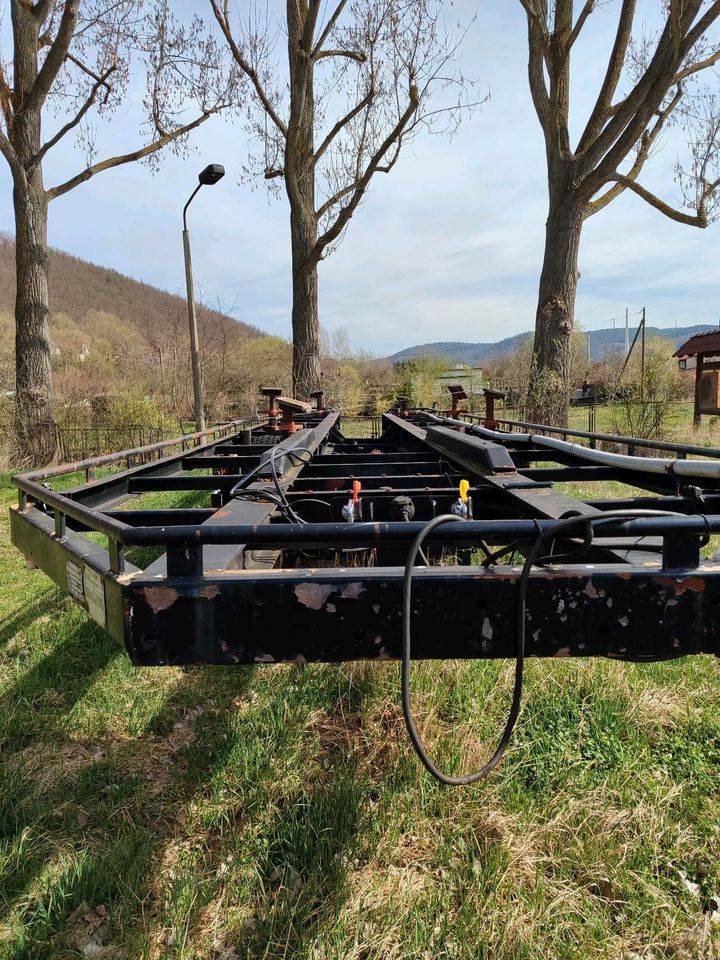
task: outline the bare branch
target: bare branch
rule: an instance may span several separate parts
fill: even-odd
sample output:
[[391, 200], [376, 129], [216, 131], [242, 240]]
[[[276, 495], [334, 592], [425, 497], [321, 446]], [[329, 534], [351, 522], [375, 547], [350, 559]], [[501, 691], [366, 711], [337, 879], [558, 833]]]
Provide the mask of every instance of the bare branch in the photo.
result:
[[40, 69], [33, 85], [22, 107], [23, 111], [31, 112], [40, 108], [45, 100], [66, 59], [75, 30], [77, 22], [80, 0], [66, 0], [57, 34]]
[[631, 37], [636, 5], [636, 0], [623, 0], [614, 43], [603, 83], [593, 110], [578, 144], [577, 153], [584, 153], [590, 144], [598, 135], [612, 115], [612, 101], [621, 77]]
[[416, 87], [411, 84], [409, 102], [407, 108], [399, 118], [396, 124], [385, 139], [380, 145], [369, 161], [362, 175], [356, 183], [349, 202], [341, 208], [334, 222], [316, 242], [314, 250], [315, 257], [319, 259], [327, 246], [340, 236], [361, 201], [374, 174], [378, 169], [390, 148], [401, 138], [403, 133], [419, 106], [419, 95]]
[[545, 26], [545, 14], [543, 10], [539, 9], [534, 0], [519, 0], [529, 18], [542, 21]]
[[714, 65], [720, 61], [720, 48], [712, 54], [687, 66], [675, 75], [674, 82], [679, 83], [688, 77], [696, 74]]
[[353, 181], [338, 191], [321, 205], [316, 212], [316, 218], [319, 220], [329, 212], [331, 208], [341, 201], [347, 196], [354, 192], [360, 185], [360, 178]]
[[551, 110], [550, 99], [545, 80], [545, 60], [548, 53], [548, 40], [546, 20], [538, 11], [533, 0], [519, 0], [527, 13], [528, 27], [528, 45], [529, 49], [528, 76], [531, 95], [536, 112], [547, 141], [551, 136]]
[[243, 53], [233, 37], [229, 21], [227, 4], [222, 11], [217, 0], [209, 0], [212, 10], [237, 64], [253, 85], [259, 100], [268, 116], [283, 135], [287, 137], [287, 126], [279, 117], [270, 100], [256, 71]]
[[312, 51], [311, 56], [313, 60], [317, 59], [323, 46], [336, 24], [348, 0], [341, 0], [329, 19]]
[[[641, 172], [650, 154], [651, 148], [673, 112], [680, 103], [684, 93], [682, 85], [678, 84], [676, 92], [664, 110], [660, 111], [653, 127], [643, 133], [635, 160], [631, 168], [625, 176], [630, 180], [635, 181]], [[616, 181], [614, 186], [607, 191], [604, 195], [589, 203], [583, 218], [586, 219], [603, 209], [626, 189], [625, 185]]]
[[80, 123], [94, 103], [101, 86], [106, 88], [105, 100], [109, 95], [110, 89], [107, 83], [108, 79], [117, 68], [117, 64], [113, 64], [97, 79], [85, 101], [74, 117], [61, 127], [55, 135], [43, 145], [33, 159], [33, 164], [40, 163], [44, 157], [57, 143]]
[[6, 160], [10, 168], [14, 178], [24, 176], [24, 172], [14, 149], [8, 138], [2, 130], [0, 130], [0, 152]]
[[46, 194], [48, 201], [55, 199], [65, 194], [102, 171], [139, 160], [150, 156], [156, 153], [168, 144], [184, 136], [205, 122], [218, 108], [204, 112], [192, 121], [157, 139], [133, 152], [109, 158], [91, 165], [80, 173], [61, 184], [48, 190]]
[[342, 49], [327, 49], [329, 50], [324, 50], [313, 56], [313, 60], [317, 61], [324, 58], [335, 57], [345, 57], [356, 61], [360, 63], [365, 63], [367, 59], [366, 55], [362, 52]]
[[[583, 159], [586, 170], [598, 164], [593, 181], [607, 181], [615, 171], [641, 136], [648, 123], [661, 104], [682, 60], [690, 52], [685, 39], [676, 58], [672, 55], [673, 40], [671, 24], [668, 18], [651, 60], [628, 96], [615, 107], [612, 117], [593, 142], [589, 145]], [[702, 0], [684, 0], [680, 27], [687, 31], [701, 4]], [[720, 15], [719, 2], [715, 14], [716, 20]]]
[[[720, 0], [715, 0], [693, 28], [689, 30], [681, 51], [684, 56], [691, 51], [697, 42], [701, 39], [704, 34], [720, 15]], [[677, 5], [681, 8], [682, 4]], [[673, 2], [677, 3], [677, 0]]]
[[597, 5], [597, 0], [586, 0], [584, 5], [573, 28], [572, 29], [568, 45], [568, 52], [577, 40], [588, 18], [595, 9]]
[[5, 119], [6, 124], [9, 130], [11, 125], [13, 116], [12, 105], [12, 91], [6, 79], [2, 62], [0, 62], [0, 109]]
[[50, 13], [53, 4], [53, 0], [38, 0], [33, 7], [33, 12], [40, 23], [44, 23]]
[[648, 190], [622, 174], [615, 174], [611, 179], [616, 181], [639, 196], [649, 204], [670, 219], [683, 224], [700, 228], [705, 228], [709, 224], [702, 202], [695, 216], [686, 214], [670, 206]]
[[371, 87], [365, 97], [341, 119], [333, 126], [315, 152], [314, 157], [315, 162], [317, 163], [340, 131], [345, 127], [364, 109], [370, 105], [375, 95], [375, 90]]

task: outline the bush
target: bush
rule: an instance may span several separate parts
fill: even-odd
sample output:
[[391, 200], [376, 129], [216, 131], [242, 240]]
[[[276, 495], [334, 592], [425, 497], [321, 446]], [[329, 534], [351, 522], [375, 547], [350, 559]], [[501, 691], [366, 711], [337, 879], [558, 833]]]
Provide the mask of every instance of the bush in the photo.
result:
[[642, 377], [640, 354], [633, 354], [623, 377], [615, 386], [610, 398], [612, 406], [612, 428], [615, 433], [646, 439], [663, 439], [667, 431], [669, 415], [674, 404], [685, 397], [687, 389], [686, 380], [678, 369], [667, 340], [660, 338], [653, 338], [646, 343], [644, 373]]

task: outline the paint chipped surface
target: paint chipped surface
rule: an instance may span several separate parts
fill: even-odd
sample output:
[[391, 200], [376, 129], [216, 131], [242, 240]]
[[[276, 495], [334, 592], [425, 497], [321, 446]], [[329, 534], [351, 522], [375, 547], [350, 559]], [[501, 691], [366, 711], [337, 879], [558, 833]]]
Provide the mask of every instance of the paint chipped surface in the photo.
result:
[[629, 622], [628, 618], [625, 616], [621, 616], [623, 617], [618, 618], [618, 622], [621, 626], [626, 627], [628, 626]]
[[589, 597], [594, 599], [598, 598], [599, 594], [598, 591], [593, 584], [591, 580], [589, 580], [585, 587], [583, 592]]
[[335, 589], [332, 585], [326, 584], [302, 583], [295, 585], [294, 591], [299, 602], [310, 609], [315, 610], [319, 610], [323, 607], [329, 596], [333, 593]]
[[560, 648], [555, 652], [554, 657], [569, 657], [571, 654], [570, 647], [566, 646], [561, 648]]
[[209, 585], [201, 590], [199, 595], [207, 599], [212, 599], [220, 595], [220, 590], [218, 586], [213, 584], [214, 585]]
[[345, 599], [358, 599], [366, 590], [366, 589], [361, 582], [356, 582], [348, 584], [341, 592], [340, 596]]
[[265, 655], [255, 657], [255, 662], [263, 662], [274, 663], [275, 659], [272, 655], [268, 654], [263, 654]]
[[178, 597], [178, 592], [173, 588], [166, 586], [158, 586], [156, 587], [145, 587], [142, 592], [147, 603], [155, 614], [167, 609], [173, 604]]
[[672, 589], [676, 596], [680, 596], [687, 591], [698, 593], [702, 593], [705, 589], [705, 582], [701, 577], [693, 576], [681, 578], [662, 577], [656, 578], [656, 582]]
[[491, 640], [493, 636], [493, 628], [489, 618], [486, 617], [483, 622], [482, 631], [482, 636], [486, 639]]
[[331, 603], [327, 603], [325, 607], [326, 611], [330, 613], [335, 613], [337, 612], [336, 607], [335, 605]]

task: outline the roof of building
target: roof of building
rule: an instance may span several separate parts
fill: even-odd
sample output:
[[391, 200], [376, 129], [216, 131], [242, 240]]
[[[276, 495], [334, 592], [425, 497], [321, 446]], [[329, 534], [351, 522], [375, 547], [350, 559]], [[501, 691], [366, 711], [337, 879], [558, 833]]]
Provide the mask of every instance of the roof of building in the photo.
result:
[[712, 330], [692, 336], [676, 350], [673, 356], [681, 358], [691, 356], [696, 356], [700, 354], [720, 354], [720, 329], [716, 330]]

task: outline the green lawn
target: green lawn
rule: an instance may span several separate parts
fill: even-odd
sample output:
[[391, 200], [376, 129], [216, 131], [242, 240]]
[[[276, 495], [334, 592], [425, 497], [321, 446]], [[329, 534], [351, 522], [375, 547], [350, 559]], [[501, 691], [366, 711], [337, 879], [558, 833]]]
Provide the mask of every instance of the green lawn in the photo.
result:
[[[693, 401], [671, 403], [663, 417], [661, 431], [662, 438], [669, 441], [704, 446], [720, 447], [720, 417], [704, 415], [701, 419], [699, 431], [693, 431]], [[594, 407], [595, 415], [594, 429], [590, 421], [589, 407], [575, 406], [570, 407], [568, 416], [569, 426], [574, 429], [604, 433], [617, 433], [616, 426], [621, 434], [636, 436], [624, 417], [622, 404], [600, 404]]]
[[[420, 768], [404, 735], [396, 665], [269, 667], [229, 669], [133, 669], [120, 649], [9, 546], [6, 510], [14, 495], [6, 477], [0, 481], [3, 517], [0, 521], [1, 842], [0, 959], [64, 960], [75, 957], [346, 960], [563, 958], [648, 960], [720, 957], [720, 925], [711, 918], [712, 898], [720, 889], [720, 669], [710, 657], [649, 667], [577, 660], [528, 664], [523, 713], [508, 758], [487, 783], [454, 791], [438, 787]], [[455, 772], [481, 763], [501, 729], [508, 703], [512, 664], [426, 665], [414, 671], [416, 709], [434, 756]]]

